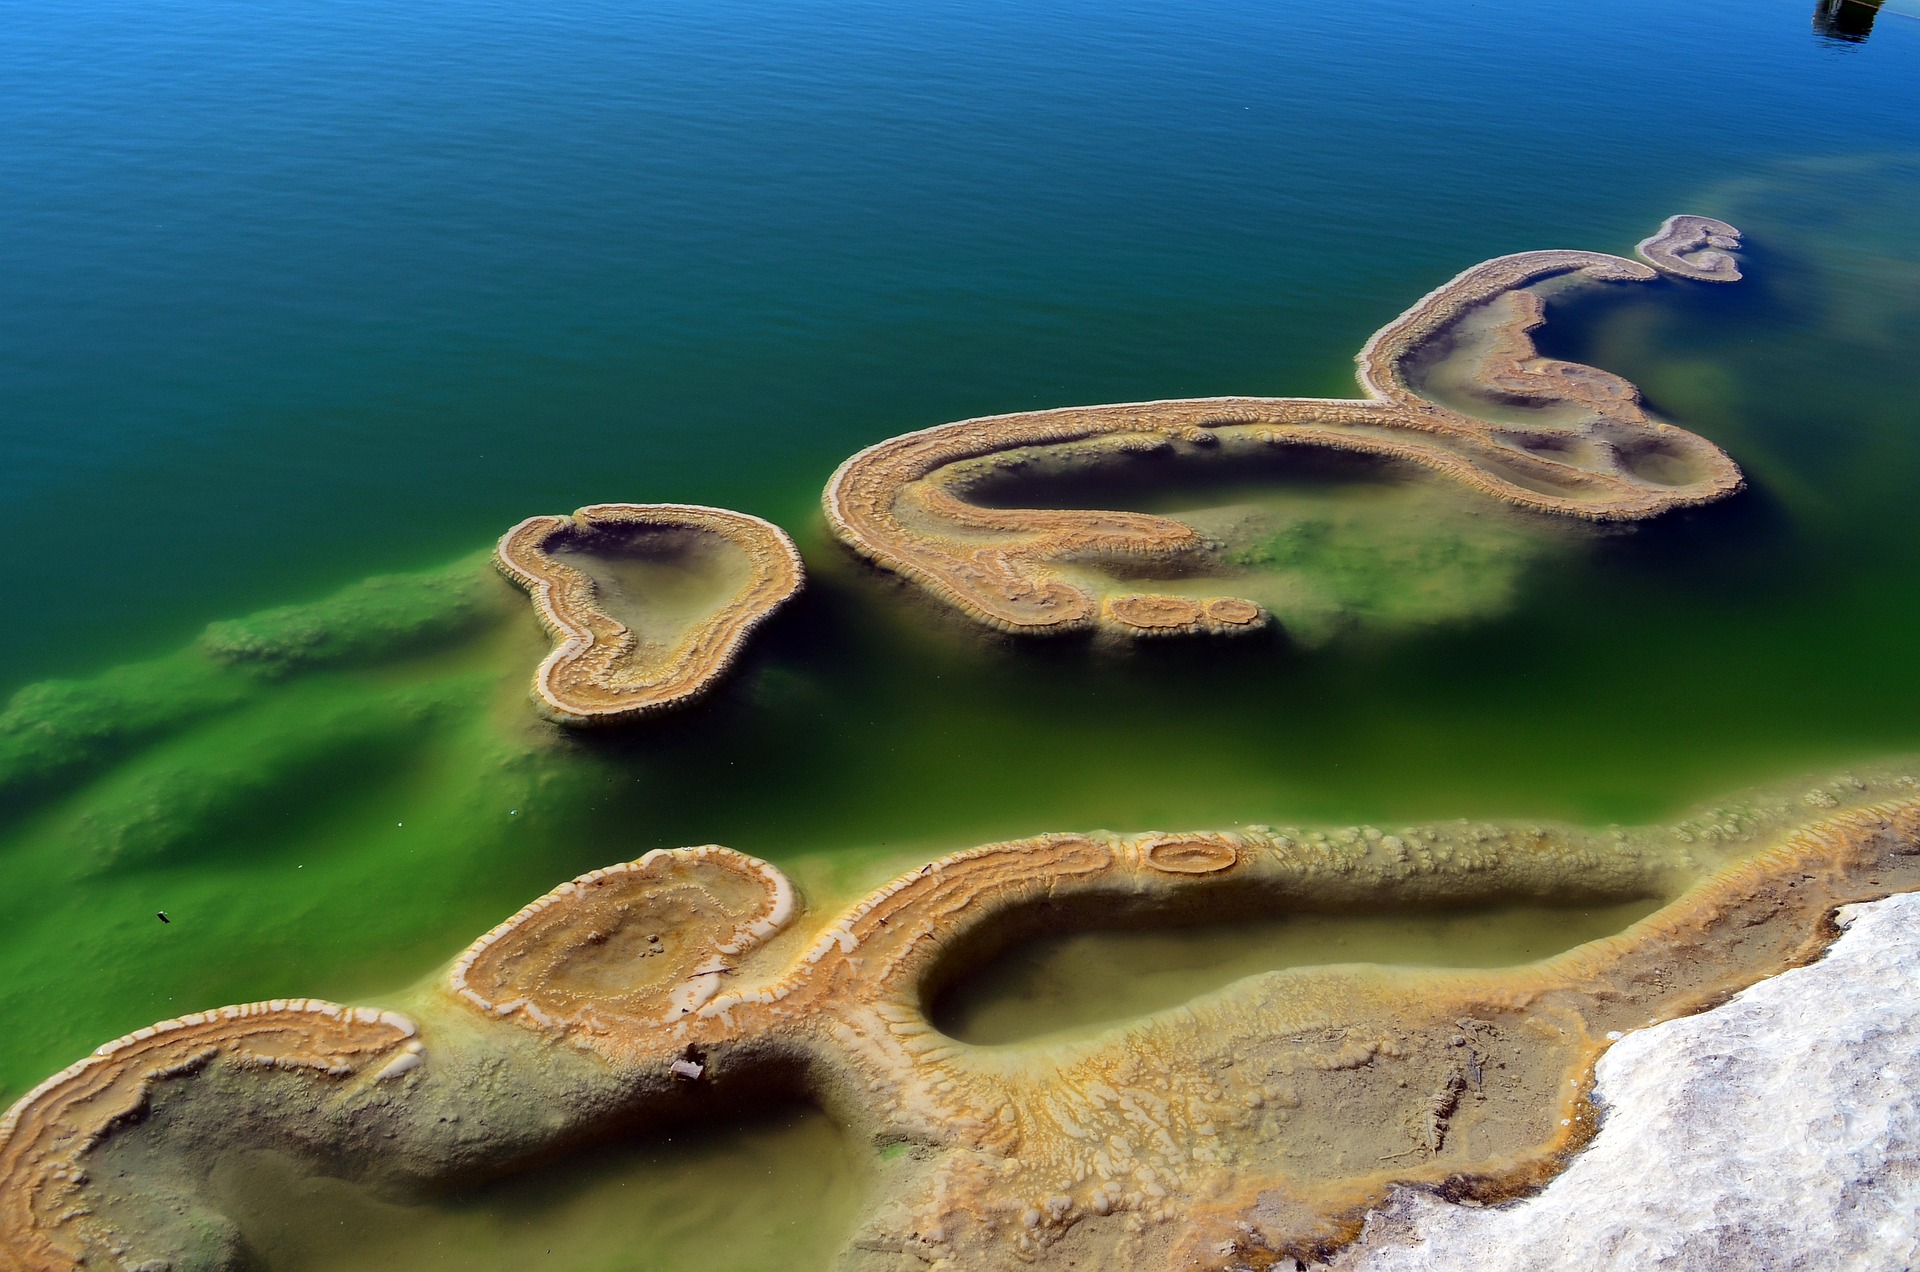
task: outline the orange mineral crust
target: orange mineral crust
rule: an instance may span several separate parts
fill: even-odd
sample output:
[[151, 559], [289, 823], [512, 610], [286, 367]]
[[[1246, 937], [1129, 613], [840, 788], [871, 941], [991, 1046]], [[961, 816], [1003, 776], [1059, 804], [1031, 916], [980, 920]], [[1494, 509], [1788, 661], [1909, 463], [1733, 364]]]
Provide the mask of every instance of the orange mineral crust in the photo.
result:
[[[327, 1083], [392, 1080], [420, 1064], [424, 1053], [412, 1021], [395, 1013], [295, 998], [235, 1006], [158, 1023], [98, 1048], [92, 1055], [51, 1077], [21, 1099], [0, 1123], [0, 1268], [10, 1272], [55, 1272], [95, 1263], [110, 1268], [120, 1264], [90, 1258], [103, 1252], [100, 1244], [88, 1240], [87, 1154], [118, 1129], [143, 1119], [154, 1085], [191, 1076], [215, 1064], [310, 1074]], [[103, 1251], [117, 1253], [109, 1239]]]
[[[1475, 266], [1430, 293], [1373, 337], [1358, 356], [1362, 399], [1220, 397], [1063, 408], [963, 420], [891, 438], [842, 463], [823, 494], [827, 520], [835, 535], [867, 560], [903, 576], [980, 622], [1016, 633], [1064, 632], [1097, 627], [1127, 635], [1247, 630], [1265, 620], [1264, 610], [1247, 598], [1155, 596], [1113, 579], [1111, 593], [1088, 574], [1199, 560], [1211, 546], [1196, 529], [1177, 519], [1138, 512], [993, 508], [968, 497], [997, 477], [1048, 458], [1083, 467], [1125, 453], [1196, 450], [1243, 456], [1287, 446], [1321, 447], [1424, 467], [1519, 509], [1597, 521], [1631, 521], [1726, 497], [1743, 485], [1738, 466], [1712, 442], [1647, 414], [1636, 386], [1603, 371], [1540, 357], [1529, 334], [1544, 322], [1543, 292], [1572, 283], [1648, 282], [1661, 271], [1681, 278], [1730, 281], [1740, 276], [1731, 254], [1739, 232], [1706, 218], [1679, 215], [1639, 247], [1648, 264], [1585, 251], [1537, 251], [1502, 257]], [[1423, 396], [1418, 370], [1470, 343], [1482, 348], [1468, 381], [1488, 401], [1533, 412], [1489, 411], [1490, 419]]]
[[[305, 1157], [330, 1174], [392, 1189], [483, 1175], [670, 1118], [721, 1117], [770, 1091], [809, 1094], [875, 1150], [876, 1194], [839, 1264], [849, 1269], [1074, 1267], [1231, 1268], [1280, 1266], [1339, 1247], [1395, 1184], [1428, 1185], [1454, 1198], [1504, 1198], [1552, 1176], [1592, 1133], [1591, 1068], [1610, 1041], [1647, 1024], [1714, 1005], [1756, 980], [1815, 958], [1831, 938], [1834, 907], [1920, 887], [1920, 779], [1890, 772], [1728, 801], [1668, 828], [1599, 830], [1460, 822], [1402, 829], [1050, 834], [956, 853], [904, 873], [849, 905], [813, 913], [778, 868], [719, 846], [657, 851], [567, 882], [504, 921], [404, 1002], [409, 1018], [297, 1002], [193, 1016], [112, 1044], [21, 1100], [0, 1130], [0, 1268], [246, 1265], [244, 1216], [223, 1214], [212, 1163], [261, 1147]], [[968, 1046], [934, 1028], [926, 1009], [937, 990], [1027, 934], [1387, 906], [1435, 910], [1533, 898], [1601, 904], [1650, 897], [1665, 904], [1627, 930], [1526, 966], [1478, 971], [1335, 964], [1259, 973], [1175, 1008], [1079, 1037], [994, 1047]]]
[[[804, 566], [790, 538], [775, 525], [748, 514], [694, 505], [617, 503], [587, 506], [568, 516], [534, 516], [508, 530], [497, 546], [494, 563], [507, 578], [528, 591], [555, 646], [534, 674], [533, 695], [546, 713], [564, 725], [622, 721], [683, 705], [707, 691], [731, 667], [753, 630], [801, 588]], [[717, 594], [685, 600], [689, 580]], [[633, 586], [623, 586], [620, 569], [648, 572]], [[612, 612], [617, 593], [625, 612]]]

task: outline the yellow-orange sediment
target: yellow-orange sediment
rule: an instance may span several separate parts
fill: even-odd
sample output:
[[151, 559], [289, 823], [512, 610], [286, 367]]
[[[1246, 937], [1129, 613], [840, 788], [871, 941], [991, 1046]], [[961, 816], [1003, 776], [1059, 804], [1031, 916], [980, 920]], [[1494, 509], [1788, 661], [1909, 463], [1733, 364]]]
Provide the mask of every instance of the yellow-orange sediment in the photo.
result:
[[[754, 629], [798, 591], [804, 580], [804, 565], [790, 538], [775, 525], [747, 514], [689, 504], [600, 504], [581, 508], [570, 516], [536, 516], [517, 524], [500, 539], [494, 559], [501, 573], [530, 593], [539, 619], [556, 643], [535, 673], [532, 693], [548, 714], [563, 724], [580, 724], [626, 720], [680, 706], [706, 692], [731, 667]], [[653, 649], [597, 603], [596, 583], [587, 574], [555, 558], [547, 549], [562, 538], [590, 547], [596, 538], [661, 531], [706, 537], [745, 556], [750, 581], [664, 649]]]
[[[896, 572], [980, 622], [1015, 633], [1072, 632], [1097, 625], [1128, 635], [1244, 630], [1265, 617], [1254, 603], [1241, 598], [1109, 597], [1104, 604], [1083, 579], [1068, 578], [1062, 565], [1097, 566], [1104, 557], [1143, 560], [1191, 557], [1207, 546], [1193, 527], [1169, 517], [1119, 511], [990, 508], [968, 501], [971, 488], [1049, 449], [1082, 464], [1116, 453], [1196, 447], [1245, 453], [1276, 446], [1315, 446], [1414, 463], [1516, 507], [1597, 521], [1624, 521], [1724, 498], [1742, 485], [1740, 470], [1724, 452], [1696, 434], [1648, 416], [1637, 389], [1622, 378], [1595, 369], [1540, 357], [1529, 335], [1543, 320], [1543, 300], [1524, 288], [1565, 277], [1598, 282], [1651, 281], [1658, 270], [1690, 279], [1737, 280], [1731, 251], [1739, 234], [1725, 223], [1679, 215], [1640, 246], [1651, 266], [1592, 251], [1535, 251], [1484, 261], [1430, 293], [1376, 334], [1357, 357], [1363, 399], [1221, 397], [1060, 408], [962, 420], [892, 438], [853, 455], [836, 471], [823, 494], [832, 532], [870, 562]], [[1423, 398], [1409, 378], [1409, 366], [1445, 349], [1457, 324], [1471, 314], [1496, 317], [1495, 341], [1478, 372], [1479, 389], [1512, 403], [1575, 408], [1537, 422], [1489, 421]], [[1231, 598], [1254, 615], [1224, 622], [1211, 608]]]
[[93, 1054], [48, 1079], [19, 1100], [0, 1123], [0, 1268], [8, 1272], [67, 1272], [87, 1261], [86, 1153], [116, 1129], [140, 1118], [154, 1083], [190, 1074], [220, 1059], [235, 1065], [310, 1072], [332, 1082], [379, 1081], [397, 1077], [419, 1065], [425, 1056], [412, 1021], [395, 1013], [293, 998], [236, 1006], [160, 1022], [98, 1048]]
[[[528, 1094], [543, 1091], [563, 1054], [604, 1075], [596, 1119], [615, 1127], [705, 1088], [721, 1099], [771, 1070], [794, 1075], [872, 1143], [906, 1146], [884, 1166], [879, 1198], [842, 1262], [850, 1268], [893, 1268], [904, 1254], [969, 1269], [1045, 1266], [1188, 1268], [1280, 1266], [1351, 1239], [1364, 1213], [1394, 1183], [1432, 1184], [1459, 1196], [1504, 1197], [1547, 1178], [1594, 1128], [1585, 1090], [1596, 1056], [1623, 1031], [1712, 1005], [1754, 980], [1817, 956], [1834, 906], [1920, 886], [1920, 781], [1905, 775], [1839, 779], [1798, 799], [1724, 807], [1667, 831], [1635, 832], [1458, 823], [1405, 830], [1054, 834], [957, 853], [903, 874], [837, 913], [812, 918], [777, 868], [718, 846], [662, 851], [564, 883], [484, 935], [411, 1010], [428, 1045], [457, 1034], [470, 1059], [420, 1061], [410, 1030], [371, 1013], [344, 1035], [298, 1051], [221, 1042], [242, 1064], [307, 1065], [317, 1081], [373, 1081], [399, 1130], [356, 1121], [357, 1143], [384, 1146], [395, 1133], [431, 1137], [467, 1094], [473, 1054]], [[1526, 967], [1466, 972], [1335, 965], [1262, 974], [1170, 1010], [1076, 1040], [992, 1048], [963, 1045], [930, 1024], [925, 1004], [943, 983], [1019, 933], [1143, 919], [1381, 904], [1448, 906], [1515, 898], [1623, 898], [1668, 897], [1668, 905], [1624, 932]], [[115, 1043], [18, 1104], [0, 1132], [0, 1268], [66, 1268], [45, 1251], [140, 1248], [141, 1235], [107, 1223], [92, 1202], [137, 1182], [88, 1179], [88, 1157], [120, 1131], [155, 1075], [222, 1063], [188, 1036], [162, 1055]], [[245, 1089], [227, 1086], [221, 1117], [249, 1126]], [[334, 1029], [342, 1009], [287, 1004]], [[89, 1101], [80, 1080], [117, 1094]]]

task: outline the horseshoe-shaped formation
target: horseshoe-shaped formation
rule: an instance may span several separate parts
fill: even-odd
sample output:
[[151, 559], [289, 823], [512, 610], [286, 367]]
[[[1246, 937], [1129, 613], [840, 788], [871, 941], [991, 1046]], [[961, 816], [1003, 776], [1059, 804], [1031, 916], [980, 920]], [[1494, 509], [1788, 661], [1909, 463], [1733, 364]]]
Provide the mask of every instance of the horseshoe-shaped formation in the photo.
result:
[[1636, 246], [1638, 254], [1664, 272], [1696, 281], [1723, 282], [1739, 281], [1742, 276], [1733, 253], [1740, 245], [1741, 233], [1725, 221], [1701, 216], [1683, 214], [1669, 217], [1655, 234]]
[[[1014, 633], [1057, 633], [1100, 627], [1128, 635], [1245, 631], [1262, 625], [1266, 611], [1246, 597], [1097, 592], [1084, 575], [1104, 562], [1190, 561], [1206, 549], [1205, 537], [1181, 520], [1134, 512], [989, 507], [970, 498], [997, 477], [1043, 458], [1080, 466], [1121, 454], [1173, 449], [1249, 454], [1287, 446], [1319, 447], [1417, 464], [1518, 508], [1598, 521], [1627, 521], [1723, 498], [1743, 485], [1738, 466], [1713, 443], [1647, 415], [1636, 387], [1611, 373], [1538, 356], [1529, 334], [1544, 322], [1544, 293], [1572, 282], [1650, 281], [1658, 271], [1693, 280], [1735, 281], [1738, 230], [1708, 217], [1671, 216], [1638, 250], [1650, 265], [1590, 251], [1536, 251], [1501, 257], [1470, 268], [1423, 298], [1373, 337], [1357, 357], [1363, 399], [1221, 397], [1064, 408], [969, 419], [902, 435], [863, 450], [839, 466], [823, 496], [833, 534], [866, 559], [909, 580], [978, 621]], [[1468, 343], [1475, 351], [1469, 378], [1478, 393], [1510, 407], [1533, 408], [1533, 418], [1486, 419], [1423, 397], [1416, 371]]]
[[[501, 537], [494, 558], [501, 573], [531, 594], [538, 618], [556, 644], [534, 675], [533, 696], [556, 722], [572, 725], [622, 721], [678, 707], [705, 693], [730, 668], [753, 631], [802, 587], [805, 567], [791, 539], [775, 525], [749, 514], [694, 505], [609, 503], [583, 507], [570, 516], [536, 516], [521, 522]], [[644, 632], [610, 612], [602, 588], [617, 585], [596, 580], [579, 557], [572, 564], [555, 555], [564, 546], [588, 558], [596, 551], [658, 561], [702, 555], [719, 560], [699, 563], [709, 570], [734, 565], [740, 577], [725, 598], [663, 633]], [[644, 586], [628, 599], [643, 611], [658, 600]]]
[[[1550, 1176], [1595, 1126], [1585, 1092], [1595, 1058], [1627, 1030], [1714, 1004], [1748, 983], [1818, 955], [1833, 907], [1920, 886], [1920, 778], [1887, 774], [1839, 778], [1799, 797], [1762, 795], [1705, 812], [1674, 828], [1639, 831], [1457, 823], [1400, 830], [1052, 834], [951, 855], [900, 876], [838, 913], [811, 919], [777, 868], [718, 846], [662, 851], [564, 883], [481, 938], [401, 1016], [294, 1001], [206, 1014], [135, 1033], [35, 1090], [0, 1125], [0, 1266], [42, 1272], [77, 1266], [234, 1266], [245, 1236], [207, 1190], [209, 1163], [238, 1147], [272, 1144], [373, 1182], [471, 1173], [664, 1117], [698, 1095], [803, 1087], [885, 1154], [877, 1201], [840, 1261], [846, 1269], [896, 1269], [909, 1257], [937, 1266], [1259, 1267], [1325, 1252], [1354, 1236], [1365, 1212], [1398, 1182], [1442, 1187], [1453, 1197], [1501, 1198]], [[1668, 904], [1625, 932], [1524, 967], [1478, 972], [1333, 965], [1260, 974], [1179, 1007], [1077, 1041], [990, 1048], [962, 1045], [930, 1024], [924, 1005], [947, 977], [1024, 932], [1194, 916], [1394, 904], [1442, 907], [1528, 897], [1597, 901], [1656, 896]]]

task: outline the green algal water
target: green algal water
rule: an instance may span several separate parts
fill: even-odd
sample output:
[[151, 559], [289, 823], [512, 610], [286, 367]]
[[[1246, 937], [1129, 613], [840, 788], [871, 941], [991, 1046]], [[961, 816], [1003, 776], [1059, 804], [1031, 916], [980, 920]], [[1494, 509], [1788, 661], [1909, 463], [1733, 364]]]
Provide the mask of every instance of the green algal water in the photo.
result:
[[[11, 14], [0, 347], [0, 582], [13, 600], [0, 651], [0, 1102], [121, 1032], [215, 1004], [298, 994], [367, 1001], [434, 974], [473, 937], [565, 877], [659, 847], [719, 841], [782, 863], [813, 899], [844, 898], [938, 852], [1046, 830], [1408, 821], [1469, 816], [1648, 821], [1732, 788], [1920, 747], [1920, 511], [1916, 511], [1920, 218], [1920, 26], [1889, 8], [1865, 44], [1819, 37], [1796, 3], [1664, 5], [1386, 5], [1338, 15], [1253, 5], [807, 7], [533, 11], [347, 4], [300, 14], [198, 2]], [[996, 410], [1221, 393], [1349, 395], [1352, 351], [1416, 296], [1480, 258], [1542, 246], [1618, 251], [1676, 210], [1723, 216], [1748, 233], [1743, 284], [1622, 288], [1557, 299], [1540, 346], [1639, 383], [1654, 410], [1725, 447], [1751, 480], [1728, 504], [1617, 532], [1539, 523], [1395, 473], [1263, 472], [1130, 485], [1117, 505], [1189, 513], [1226, 544], [1226, 566], [1268, 581], [1281, 633], [1228, 644], [1023, 644], [984, 635], [847, 558], [820, 528], [817, 493], [838, 460], [885, 435]], [[811, 1114], [635, 1146], [448, 1198], [374, 1196], [275, 1160], [222, 1164], [250, 1241], [271, 1268], [525, 1265], [631, 1269], [823, 1266], [858, 1206], [862, 1155]], [[800, 539], [811, 581], [719, 692], [692, 711], [621, 731], [571, 736], [536, 720], [524, 690], [547, 641], [483, 552], [515, 520], [605, 500], [700, 501], [769, 515]], [[1302, 931], [1376, 961], [1518, 960], [1548, 947], [1381, 913], [1340, 934], [1304, 926], [1071, 938], [996, 984], [1003, 1040], [1031, 1032], [1035, 1006], [1085, 1022], [1163, 1006], [1298, 951]]]

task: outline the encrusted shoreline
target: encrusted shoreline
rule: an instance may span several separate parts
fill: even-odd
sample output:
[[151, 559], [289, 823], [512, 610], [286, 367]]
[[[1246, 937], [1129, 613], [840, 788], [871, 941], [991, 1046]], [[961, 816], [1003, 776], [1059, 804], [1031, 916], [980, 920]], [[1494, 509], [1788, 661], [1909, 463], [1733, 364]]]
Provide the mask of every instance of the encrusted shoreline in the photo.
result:
[[1399, 1189], [1368, 1221], [1362, 1237], [1331, 1260], [1336, 1272], [1448, 1272], [1477, 1265], [1512, 1272], [1639, 1272], [1650, 1267], [1681, 1267], [1709, 1272], [1779, 1272], [1808, 1268], [1908, 1268], [1920, 1259], [1920, 1233], [1912, 1221], [1920, 1191], [1920, 1008], [1920, 895], [1908, 893], [1842, 908], [1835, 917], [1843, 932], [1819, 961], [1758, 983], [1719, 1007], [1636, 1032], [1608, 1051], [1597, 1064], [1594, 1097], [1602, 1116], [1593, 1144], [1538, 1194], [1501, 1207], [1459, 1207], [1420, 1189]]

